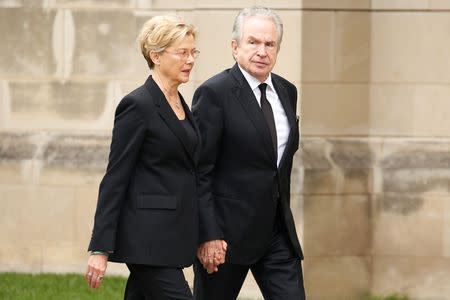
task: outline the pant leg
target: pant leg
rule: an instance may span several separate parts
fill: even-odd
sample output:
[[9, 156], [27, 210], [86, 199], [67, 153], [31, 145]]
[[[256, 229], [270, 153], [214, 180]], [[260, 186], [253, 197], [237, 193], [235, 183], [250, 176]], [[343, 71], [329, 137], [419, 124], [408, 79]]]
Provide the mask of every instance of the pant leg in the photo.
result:
[[226, 262], [218, 266], [218, 271], [209, 275], [198, 260], [198, 259], [194, 263], [194, 272], [195, 276], [194, 281], [194, 300], [234, 300], [237, 298], [249, 269], [249, 266], [234, 265]]
[[133, 273], [130, 272], [125, 289], [124, 300], [145, 300], [145, 296], [141, 293], [140, 289], [139, 289], [137, 281]]
[[161, 267], [143, 265], [127, 264], [130, 272], [136, 279], [137, 286], [140, 292], [144, 296], [146, 300], [192, 300], [192, 294], [181, 268]]
[[270, 246], [263, 257], [255, 264], [251, 266], [252, 273], [263, 295], [265, 300], [304, 300], [306, 299], [303, 281], [302, 268], [301, 261], [295, 253], [287, 235], [285, 231], [281, 230], [277, 230], [274, 234]]

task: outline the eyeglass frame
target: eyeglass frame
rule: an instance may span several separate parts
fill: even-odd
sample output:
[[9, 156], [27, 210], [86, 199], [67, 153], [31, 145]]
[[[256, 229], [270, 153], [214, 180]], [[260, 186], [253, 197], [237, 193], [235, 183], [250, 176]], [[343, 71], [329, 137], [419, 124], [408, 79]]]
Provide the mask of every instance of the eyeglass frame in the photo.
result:
[[196, 49], [190, 51], [186, 49], [181, 49], [175, 52], [172, 52], [165, 50], [162, 51], [170, 54], [175, 55], [181, 59], [186, 60], [191, 56], [195, 59], [199, 58], [200, 50]]

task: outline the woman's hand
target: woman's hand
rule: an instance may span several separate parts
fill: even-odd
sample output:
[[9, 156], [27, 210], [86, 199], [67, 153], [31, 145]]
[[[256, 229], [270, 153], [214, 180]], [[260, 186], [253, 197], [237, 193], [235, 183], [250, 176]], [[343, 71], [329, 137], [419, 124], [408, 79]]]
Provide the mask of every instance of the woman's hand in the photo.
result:
[[88, 262], [87, 269], [85, 274], [85, 278], [91, 288], [98, 289], [102, 283], [103, 277], [106, 271], [107, 266], [108, 256], [101, 254], [90, 255]]

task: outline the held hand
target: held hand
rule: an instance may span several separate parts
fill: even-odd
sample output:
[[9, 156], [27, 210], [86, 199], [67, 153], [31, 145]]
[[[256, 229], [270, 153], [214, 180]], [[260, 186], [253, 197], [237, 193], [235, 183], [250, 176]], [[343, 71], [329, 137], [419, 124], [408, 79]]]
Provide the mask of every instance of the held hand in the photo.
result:
[[90, 255], [88, 262], [87, 269], [85, 274], [85, 278], [88, 283], [89, 286], [94, 289], [98, 289], [100, 287], [107, 267], [108, 255], [96, 254], [94, 255]]
[[225, 262], [225, 255], [227, 247], [227, 243], [223, 240], [213, 240], [201, 244], [198, 249], [197, 255], [204, 268], [207, 270], [208, 274], [219, 271], [217, 266]]

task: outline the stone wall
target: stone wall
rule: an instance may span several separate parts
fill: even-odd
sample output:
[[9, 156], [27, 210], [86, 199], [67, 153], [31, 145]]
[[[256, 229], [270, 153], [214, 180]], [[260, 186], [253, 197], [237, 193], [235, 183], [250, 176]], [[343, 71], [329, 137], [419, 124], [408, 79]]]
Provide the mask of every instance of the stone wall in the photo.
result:
[[[292, 180], [292, 206], [305, 254], [304, 271], [308, 300], [348, 299], [368, 290], [378, 294], [404, 292], [418, 299], [450, 300], [450, 53], [450, 0], [239, 0], [109, 0], [0, 0], [0, 193], [0, 271], [51, 272], [84, 272], [99, 182], [106, 166], [114, 109], [122, 96], [143, 83], [149, 72], [135, 42], [137, 31], [150, 16], [168, 13], [178, 13], [198, 26], [200, 33], [197, 43], [201, 53], [190, 82], [179, 89], [190, 100], [196, 87], [208, 77], [232, 65], [230, 40], [232, 22], [239, 8], [252, 4], [267, 5], [277, 10], [285, 24], [285, 35], [275, 71], [295, 83], [299, 90], [299, 111], [302, 127], [302, 146], [296, 157]], [[249, 278], [241, 295], [251, 297], [261, 297], [253, 280]], [[111, 263], [107, 273], [126, 274], [125, 267]]]

